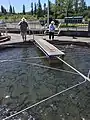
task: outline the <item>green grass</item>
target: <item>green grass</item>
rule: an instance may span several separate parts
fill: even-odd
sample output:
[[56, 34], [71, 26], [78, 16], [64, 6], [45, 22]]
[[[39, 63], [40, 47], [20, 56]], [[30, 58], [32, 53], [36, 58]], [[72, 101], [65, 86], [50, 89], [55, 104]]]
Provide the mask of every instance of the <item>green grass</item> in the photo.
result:
[[18, 14], [12, 15], [14, 14], [10, 15], [2, 15], [0, 16], [0, 20], [3, 20], [7, 22], [13, 22], [20, 21], [22, 17], [24, 17], [28, 20], [37, 20], [37, 16], [33, 15], [34, 16], [30, 15], [26, 14], [27, 15]]
[[[19, 22], [23, 16], [24, 17], [25, 17], [27, 21], [32, 20], [38, 20], [37, 16], [33, 15], [33, 16], [29, 14], [24, 15], [22, 14], [11, 14], [13, 15], [8, 14], [6, 15], [0, 15], [0, 20], [2, 20], [6, 22]], [[59, 28], [70, 27], [75, 27], [73, 28], [80, 27], [84, 27], [89, 25], [87, 24], [69, 24], [67, 25], [64, 23], [62, 24], [57, 28], [61, 27]], [[41, 19], [46, 19], [42, 17], [40, 19], [39, 17], [39, 21]]]

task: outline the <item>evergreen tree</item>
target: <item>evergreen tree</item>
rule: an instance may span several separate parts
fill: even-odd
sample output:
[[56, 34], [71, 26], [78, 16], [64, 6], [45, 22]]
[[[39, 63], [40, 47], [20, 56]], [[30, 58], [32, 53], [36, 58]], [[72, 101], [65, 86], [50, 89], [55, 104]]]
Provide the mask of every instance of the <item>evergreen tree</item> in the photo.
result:
[[90, 10], [90, 6], [89, 5], [87, 9]]
[[38, 6], [37, 13], [37, 17], [42, 17], [43, 13], [42, 15], [42, 6], [40, 0], [38, 0]]
[[57, 0], [55, 0], [55, 11], [54, 16], [55, 14], [55, 20], [57, 17]]
[[52, 15], [51, 4], [50, 0], [49, 1], [49, 14]]
[[33, 1], [31, 4], [31, 13], [33, 16]]
[[10, 4], [9, 13], [12, 14], [12, 6]]
[[74, 0], [74, 6], [76, 15], [78, 12], [78, 7], [79, 3], [78, 5], [79, 1], [80, 0]]
[[23, 3], [23, 13], [25, 16], [25, 5]]
[[1, 13], [4, 13], [4, 8], [1, 4]]
[[47, 12], [46, 3], [44, 3], [44, 16]]
[[83, 14], [82, 12], [85, 12], [83, 11], [87, 9], [87, 8], [85, 0], [80, 0], [79, 7], [79, 12]]
[[1, 5], [1, 13], [6, 14], [7, 12], [5, 8]]
[[15, 14], [15, 10], [13, 5], [13, 14]]

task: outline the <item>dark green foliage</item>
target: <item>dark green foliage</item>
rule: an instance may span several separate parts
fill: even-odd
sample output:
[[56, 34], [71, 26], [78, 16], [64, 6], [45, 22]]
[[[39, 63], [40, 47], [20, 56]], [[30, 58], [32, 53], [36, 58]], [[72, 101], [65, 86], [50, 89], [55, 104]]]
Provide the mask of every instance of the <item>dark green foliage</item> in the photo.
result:
[[25, 16], [25, 5], [23, 3], [23, 13]]
[[[55, 0], [55, 3], [52, 3], [51, 0], [47, 0], [49, 3], [49, 12], [50, 18], [58, 19], [62, 19], [67, 16], [82, 16], [87, 19], [90, 18], [90, 6], [87, 6], [85, 0]], [[45, 2], [43, 5], [43, 8], [41, 2], [42, 1], [38, 0], [38, 3], [34, 2], [36, 3], [32, 2], [30, 8], [31, 11], [27, 11], [26, 13], [25, 5], [23, 4], [22, 14], [21, 12], [20, 14], [26, 15], [24, 14], [28, 15], [32, 15], [30, 17], [32, 16], [32, 18], [35, 17], [35, 20], [37, 16], [37, 19], [45, 19], [43, 20], [47, 19], [48, 7]], [[16, 14], [15, 13], [15, 11], [14, 6], [13, 8], [10, 4], [9, 10], [10, 11], [5, 11], [7, 10], [1, 5], [1, 13], [0, 15], [8, 14], [8, 13], [9, 12], [9, 14]]]
[[41, 18], [43, 14], [42, 10], [42, 6], [40, 0], [38, 0], [38, 6], [37, 11], [37, 15], [38, 19], [40, 16]]
[[57, 7], [58, 3], [57, 5], [57, 0], [55, 0], [55, 11], [54, 16], [55, 14], [55, 20], [57, 17]]
[[74, 5], [75, 9], [75, 13], [78, 13], [78, 0], [75, 0], [75, 4]]
[[43, 10], [45, 16], [47, 14], [47, 10], [46, 3], [44, 3], [44, 12]]
[[15, 14], [15, 10], [13, 5], [13, 9], [12, 13]]
[[31, 15], [33, 15], [33, 1], [31, 4]]
[[1, 13], [6, 14], [7, 12], [5, 8], [1, 5]]
[[12, 14], [12, 10], [13, 12], [12, 7], [12, 6], [10, 4], [9, 13]]

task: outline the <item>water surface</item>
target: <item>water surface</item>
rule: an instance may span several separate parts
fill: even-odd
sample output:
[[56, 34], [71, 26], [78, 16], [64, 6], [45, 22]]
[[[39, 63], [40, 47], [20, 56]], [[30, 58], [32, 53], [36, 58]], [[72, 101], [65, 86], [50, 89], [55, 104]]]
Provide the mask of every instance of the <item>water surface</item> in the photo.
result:
[[[29, 106], [56, 93], [61, 91], [80, 82], [84, 81], [84, 79], [80, 76], [76, 74], [65, 72], [58, 70], [51, 69], [39, 66], [40, 65], [46, 66], [50, 66], [48, 60], [44, 58], [43, 59], [39, 58], [33, 58], [36, 57], [40, 57], [45, 55], [34, 46], [33, 45], [30, 47], [9, 49], [3, 50], [5, 51], [0, 51], [0, 119], [2, 119], [8, 116]], [[32, 116], [32, 118], [38, 120], [81, 120], [85, 119], [86, 120], [90, 120], [90, 83], [86, 81], [86, 83], [79, 86], [62, 94], [35, 107], [30, 109], [23, 113], [10, 119], [11, 120], [30, 120]], [[65, 50], [65, 55], [64, 60], [77, 69], [85, 75], [87, 76], [87, 74], [90, 68], [90, 48], [85, 47], [73, 46], [64, 46], [56, 45], [57, 48]], [[64, 64], [61, 63], [61, 62], [57, 65], [51, 66], [60, 69], [62, 69], [74, 72], [74, 71]], [[1, 61], [3, 60], [13, 60], [11, 61]]]

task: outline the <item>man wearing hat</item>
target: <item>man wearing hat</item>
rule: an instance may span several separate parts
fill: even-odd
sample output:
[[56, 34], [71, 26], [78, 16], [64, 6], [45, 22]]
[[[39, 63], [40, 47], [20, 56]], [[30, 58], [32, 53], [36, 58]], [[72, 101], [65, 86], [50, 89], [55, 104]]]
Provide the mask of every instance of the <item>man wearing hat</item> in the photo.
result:
[[51, 36], [53, 41], [54, 37], [54, 33], [55, 29], [54, 22], [53, 20], [49, 26], [49, 39], [51, 39]]
[[28, 24], [25, 18], [23, 17], [19, 23], [18, 25], [20, 26], [21, 35], [24, 43], [25, 40], [26, 41], [27, 30]]

